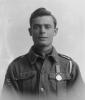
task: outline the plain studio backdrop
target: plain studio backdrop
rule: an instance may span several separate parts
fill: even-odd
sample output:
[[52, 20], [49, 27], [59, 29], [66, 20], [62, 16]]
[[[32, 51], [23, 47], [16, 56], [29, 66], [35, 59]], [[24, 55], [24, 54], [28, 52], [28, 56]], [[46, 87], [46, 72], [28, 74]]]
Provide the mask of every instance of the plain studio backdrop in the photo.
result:
[[85, 4], [84, 0], [0, 0], [0, 92], [3, 85], [5, 74], [9, 63], [15, 58], [28, 52], [32, 44], [33, 44], [32, 39], [29, 35], [28, 29], [29, 27], [29, 18], [31, 13], [36, 9], [40, 7], [45, 7], [53, 13], [57, 19], [58, 25], [57, 27], [59, 28], [58, 33], [54, 39], [53, 44], [58, 52], [59, 52], [68, 56], [69, 56], [75, 60], [78, 64], [80, 68], [81, 73], [84, 81], [85, 81], [85, 44], [84, 46], [85, 40]]

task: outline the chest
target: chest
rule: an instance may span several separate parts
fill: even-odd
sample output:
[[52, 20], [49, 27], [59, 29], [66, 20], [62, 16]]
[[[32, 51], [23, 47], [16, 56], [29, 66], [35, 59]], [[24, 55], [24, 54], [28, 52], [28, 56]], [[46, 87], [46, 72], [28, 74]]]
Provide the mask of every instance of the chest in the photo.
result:
[[70, 77], [68, 73], [68, 64], [64, 62], [58, 63], [51, 62], [53, 61], [51, 60], [45, 59], [47, 60], [36, 62], [35, 64], [31, 65], [32, 69], [26, 70], [21, 73], [20, 74], [21, 79], [19, 81], [18, 79], [19, 86], [21, 89], [23, 93], [38, 94], [44, 94], [53, 93], [57, 94], [58, 92], [64, 90], [62, 91], [66, 90], [67, 82], [67, 81], [69, 78]]

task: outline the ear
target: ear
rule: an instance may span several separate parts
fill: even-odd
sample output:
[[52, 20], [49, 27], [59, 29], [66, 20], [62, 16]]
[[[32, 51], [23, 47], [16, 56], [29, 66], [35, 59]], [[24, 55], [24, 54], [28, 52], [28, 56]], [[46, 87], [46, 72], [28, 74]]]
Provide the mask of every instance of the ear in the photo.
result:
[[29, 28], [28, 29], [30, 36], [32, 36], [32, 30], [33, 29]]
[[55, 28], [54, 31], [54, 35], [55, 37], [58, 32], [58, 28]]

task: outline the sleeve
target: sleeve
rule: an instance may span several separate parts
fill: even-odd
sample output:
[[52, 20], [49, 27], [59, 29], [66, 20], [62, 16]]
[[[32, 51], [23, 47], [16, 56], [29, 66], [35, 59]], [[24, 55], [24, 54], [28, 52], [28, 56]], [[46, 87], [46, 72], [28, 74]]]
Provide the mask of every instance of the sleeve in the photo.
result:
[[5, 78], [3, 86], [3, 92], [6, 92], [13, 93], [17, 90], [18, 91], [19, 87], [18, 89], [18, 84], [14, 77], [14, 73], [16, 73], [14, 69], [14, 67], [15, 67], [13, 63], [11, 63], [8, 67], [5, 77]]
[[84, 86], [84, 84], [81, 74], [79, 67], [80, 66], [76, 65], [78, 64], [73, 61], [72, 62], [72, 66], [70, 75], [71, 77], [71, 78], [68, 83], [69, 87], [72, 87], [76, 89], [82, 89]]

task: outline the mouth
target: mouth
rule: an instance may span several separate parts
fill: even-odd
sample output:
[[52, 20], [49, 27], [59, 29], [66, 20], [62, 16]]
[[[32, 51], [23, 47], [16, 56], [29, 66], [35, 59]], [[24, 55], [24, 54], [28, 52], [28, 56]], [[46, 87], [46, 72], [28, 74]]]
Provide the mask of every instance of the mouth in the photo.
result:
[[40, 40], [44, 40], [48, 38], [49, 37], [39, 37]]
[[47, 37], [38, 37], [41, 39], [45, 39], [49, 37]]

